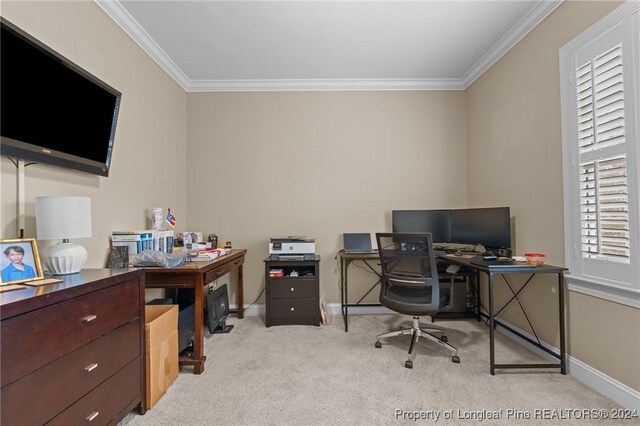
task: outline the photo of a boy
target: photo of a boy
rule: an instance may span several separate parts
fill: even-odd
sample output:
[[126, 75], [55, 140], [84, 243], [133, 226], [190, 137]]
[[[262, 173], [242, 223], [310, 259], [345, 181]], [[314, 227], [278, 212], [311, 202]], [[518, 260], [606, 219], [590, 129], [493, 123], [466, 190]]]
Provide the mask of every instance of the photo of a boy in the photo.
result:
[[7, 283], [20, 280], [23, 280], [36, 277], [35, 269], [29, 265], [22, 262], [25, 255], [25, 251], [23, 247], [16, 245], [12, 245], [5, 248], [4, 253], [10, 263], [2, 269], [1, 275], [3, 283]]

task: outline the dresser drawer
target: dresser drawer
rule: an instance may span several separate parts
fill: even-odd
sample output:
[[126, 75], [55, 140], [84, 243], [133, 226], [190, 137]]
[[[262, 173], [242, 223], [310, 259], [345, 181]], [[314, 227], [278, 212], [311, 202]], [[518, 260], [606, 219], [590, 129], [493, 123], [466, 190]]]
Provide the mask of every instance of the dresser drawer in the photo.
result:
[[316, 298], [316, 282], [315, 278], [308, 279], [302, 278], [276, 278], [272, 279], [269, 279], [269, 284], [270, 298]]
[[58, 425], [63, 426], [87, 424], [92, 426], [99, 425], [115, 424], [124, 414], [120, 411], [135, 399], [140, 397], [140, 385], [141, 381], [140, 360], [136, 359], [106, 381], [52, 420], [48, 425]]
[[271, 325], [294, 324], [304, 324], [319, 325], [318, 308], [318, 303], [317, 299], [273, 299], [269, 301]]
[[0, 423], [8, 425], [30, 425], [43, 424], [58, 414], [133, 360], [141, 356], [140, 339], [140, 319], [126, 324], [115, 330], [68, 354], [40, 369], [2, 388], [1, 395], [2, 410]]
[[68, 300], [2, 321], [0, 328], [2, 363], [0, 369], [0, 378], [2, 387], [23, 376], [80, 347], [102, 335], [140, 316], [140, 293], [139, 281], [131, 281]]

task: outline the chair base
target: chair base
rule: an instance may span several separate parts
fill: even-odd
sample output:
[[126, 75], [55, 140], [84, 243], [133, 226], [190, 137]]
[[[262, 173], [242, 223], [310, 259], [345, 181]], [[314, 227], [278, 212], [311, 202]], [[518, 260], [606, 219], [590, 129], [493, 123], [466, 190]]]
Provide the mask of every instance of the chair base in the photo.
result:
[[[432, 325], [422, 328], [419, 322], [419, 317], [415, 316], [414, 315], [412, 327], [408, 328], [381, 334], [377, 336], [375, 346], [377, 349], [382, 347], [380, 340], [389, 337], [405, 335], [413, 335], [408, 353], [408, 359], [405, 363], [405, 368], [413, 368], [414, 347], [420, 337], [422, 336], [443, 346], [454, 353], [452, 357], [452, 362], [456, 363], [460, 363], [460, 359], [458, 355], [458, 349], [447, 343], [448, 339], [444, 334], [444, 329], [438, 326]], [[438, 337], [428, 330], [434, 331], [442, 334]]]

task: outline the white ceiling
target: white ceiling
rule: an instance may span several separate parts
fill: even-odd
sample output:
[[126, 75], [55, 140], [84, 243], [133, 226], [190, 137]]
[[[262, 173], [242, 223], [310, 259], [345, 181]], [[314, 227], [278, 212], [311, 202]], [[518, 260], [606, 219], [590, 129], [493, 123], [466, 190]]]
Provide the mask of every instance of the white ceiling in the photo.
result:
[[95, 0], [101, 7], [187, 91], [266, 90], [413, 90], [436, 89], [463, 90], [560, 4], [560, 0], [542, 1], [513, 0], [489, 1], [248, 1]]

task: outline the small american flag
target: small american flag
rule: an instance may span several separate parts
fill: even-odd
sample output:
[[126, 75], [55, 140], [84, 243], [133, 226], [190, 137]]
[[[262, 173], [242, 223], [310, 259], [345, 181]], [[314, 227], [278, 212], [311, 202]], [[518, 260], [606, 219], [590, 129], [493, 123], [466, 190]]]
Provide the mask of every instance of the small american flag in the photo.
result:
[[176, 218], [175, 216], [171, 214], [170, 209], [168, 209], [168, 211], [166, 219], [167, 223], [172, 227], [175, 227], [176, 222]]

